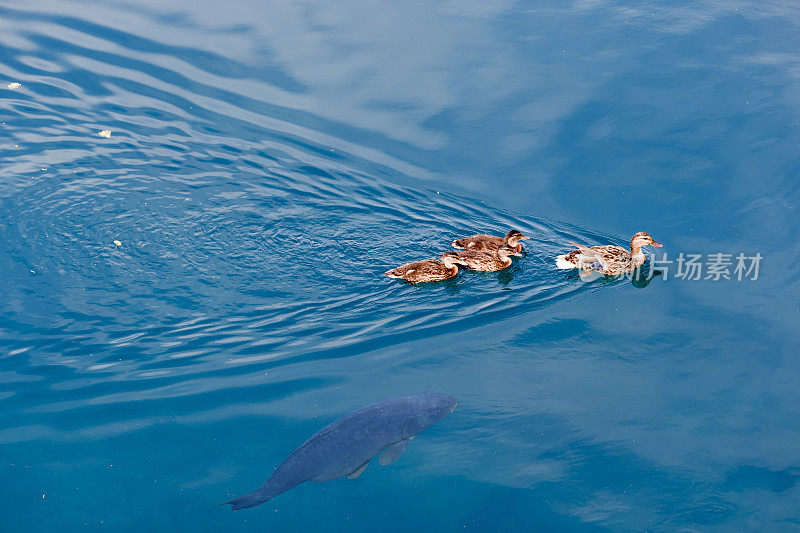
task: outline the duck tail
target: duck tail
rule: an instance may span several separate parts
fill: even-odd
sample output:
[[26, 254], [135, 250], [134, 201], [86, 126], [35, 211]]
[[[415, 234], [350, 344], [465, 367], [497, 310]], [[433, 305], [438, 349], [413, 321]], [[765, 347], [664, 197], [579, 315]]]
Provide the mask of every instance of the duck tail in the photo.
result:
[[576, 265], [566, 259], [568, 254], [563, 255], [557, 256], [556, 260], [556, 264], [557, 268], [562, 269], [572, 269], [576, 268]]
[[464, 244], [462, 242], [461, 244], [461, 239], [457, 240], [454, 240], [450, 245], [456, 248], [461, 248], [461, 249], [465, 248]]
[[403, 277], [401, 276], [397, 273], [396, 269], [392, 269], [392, 270], [387, 271], [383, 274], [391, 278], [399, 278]]

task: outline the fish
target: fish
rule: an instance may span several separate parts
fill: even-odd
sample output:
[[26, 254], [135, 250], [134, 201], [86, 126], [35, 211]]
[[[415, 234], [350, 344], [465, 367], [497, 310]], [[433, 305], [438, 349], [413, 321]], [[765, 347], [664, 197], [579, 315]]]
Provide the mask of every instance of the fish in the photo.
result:
[[378, 461], [381, 466], [391, 464], [401, 456], [412, 439], [425, 429], [454, 411], [458, 401], [450, 395], [434, 393], [423, 393], [384, 400], [358, 409], [332, 422], [314, 434], [277, 467], [269, 478], [258, 490], [226, 501], [233, 511], [258, 506], [306, 481], [327, 481], [345, 477], [354, 479], [361, 475], [374, 457], [379, 455]]

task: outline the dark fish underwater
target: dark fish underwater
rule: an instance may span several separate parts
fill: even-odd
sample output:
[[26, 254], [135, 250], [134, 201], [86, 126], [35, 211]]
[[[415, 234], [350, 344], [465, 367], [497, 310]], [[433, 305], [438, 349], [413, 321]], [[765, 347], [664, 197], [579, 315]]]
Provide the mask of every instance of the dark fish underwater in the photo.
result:
[[257, 506], [303, 482], [310, 481], [328, 481], [346, 476], [351, 479], [358, 477], [365, 469], [372, 458], [380, 453], [379, 464], [383, 466], [390, 464], [402, 455], [411, 439], [428, 427], [451, 413], [457, 405], [456, 398], [443, 394], [425, 393], [384, 400], [356, 410], [330, 423], [312, 436], [279, 465], [261, 488], [253, 492], [227, 501], [235, 510]]

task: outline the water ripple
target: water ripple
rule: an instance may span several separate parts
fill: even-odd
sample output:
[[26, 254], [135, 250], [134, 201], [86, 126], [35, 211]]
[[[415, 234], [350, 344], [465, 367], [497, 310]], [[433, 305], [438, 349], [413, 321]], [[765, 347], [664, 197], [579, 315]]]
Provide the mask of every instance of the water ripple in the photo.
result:
[[[572, 241], [608, 240], [567, 225], [510, 213], [456, 193], [398, 185], [394, 178], [415, 168], [339, 139], [331, 149], [330, 121], [297, 109], [295, 98], [306, 90], [303, 85], [274, 67], [266, 73], [200, 50], [164, 44], [85, 21], [1, 7], [0, 12], [10, 20], [27, 22], [16, 38], [5, 37], [15, 59], [3, 66], [5, 76], [23, 81], [22, 89], [0, 94], [6, 117], [3, 132], [11, 142], [0, 149], [10, 177], [0, 185], [0, 253], [9, 266], [0, 287], [5, 300], [2, 322], [14, 326], [15, 336], [2, 336], [4, 357], [27, 360], [26, 370], [5, 381], [12, 387], [6, 402], [24, 396], [31, 380], [46, 380], [51, 392], [26, 403], [25, 413], [88, 411], [99, 405], [164, 400], [268, 384], [284, 387], [269, 376], [269, 370], [310, 361], [348, 358], [400, 343], [493, 324], [546, 306], [591, 288], [552, 268], [552, 258]], [[503, 233], [513, 226], [532, 236], [525, 255], [512, 268], [496, 274], [466, 272], [444, 283], [412, 286], [384, 278], [383, 271], [408, 261], [437, 256], [457, 236], [478, 232]], [[103, 434], [129, 427], [121, 421], [104, 424]], [[28, 432], [32, 439], [52, 434], [53, 428]], [[113, 131], [110, 140], [96, 135], [102, 127]]]

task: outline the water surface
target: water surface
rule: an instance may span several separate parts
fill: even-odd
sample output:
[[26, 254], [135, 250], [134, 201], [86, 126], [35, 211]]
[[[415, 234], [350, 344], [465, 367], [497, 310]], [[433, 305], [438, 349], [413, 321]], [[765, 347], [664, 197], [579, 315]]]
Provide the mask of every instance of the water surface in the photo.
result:
[[[800, 523], [799, 389], [798, 146], [800, 142], [800, 12], [791, 2], [696, 2], [684, 7], [626, 2], [337, 3], [189, 2], [37, 2], [0, 2], [0, 159], [0, 445], [0, 497], [7, 531], [86, 530], [136, 531], [318, 530], [385, 531], [790, 530]], [[397, 462], [350, 480], [302, 485], [254, 510], [233, 513], [216, 504], [257, 487], [307, 437], [342, 413], [387, 398], [427, 390], [457, 396], [459, 409], [421, 435]], [[572, 242], [624, 244], [636, 231], [649, 231], [673, 260], [681, 253], [763, 254], [758, 280], [680, 280], [671, 270], [643, 284], [623, 280], [582, 283], [575, 274], [554, 269], [552, 259]], [[437, 256], [454, 238], [476, 232], [504, 233], [511, 226], [531, 236], [525, 255], [504, 273], [465, 273], [448, 282], [412, 286], [382, 277], [382, 272], [404, 262]]]

